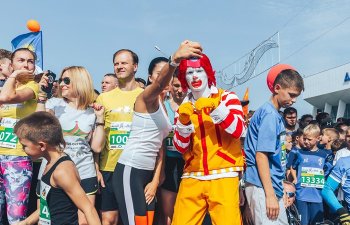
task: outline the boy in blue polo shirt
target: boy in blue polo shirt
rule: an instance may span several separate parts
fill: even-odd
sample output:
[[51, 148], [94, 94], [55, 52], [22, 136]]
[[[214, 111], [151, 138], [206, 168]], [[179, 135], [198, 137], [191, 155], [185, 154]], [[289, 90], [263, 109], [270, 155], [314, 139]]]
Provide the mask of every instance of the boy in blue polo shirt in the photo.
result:
[[312, 225], [323, 221], [323, 206], [321, 192], [325, 182], [324, 169], [326, 163], [326, 159], [329, 153], [326, 149], [318, 149], [317, 144], [320, 139], [320, 129], [318, 125], [310, 124], [304, 128], [304, 144], [305, 148], [298, 150], [297, 159], [293, 165], [293, 167], [297, 172], [296, 197], [297, 203], [296, 201], [297, 208], [301, 216], [301, 225]]
[[304, 89], [303, 79], [300, 75], [293, 67], [284, 64], [280, 64], [271, 68], [267, 77], [267, 81], [269, 89], [273, 93], [271, 99], [258, 109], [251, 118], [244, 145], [247, 166], [244, 178], [246, 185], [245, 190], [248, 204], [251, 210], [252, 218], [256, 225], [288, 224], [283, 199], [283, 186], [282, 182], [285, 176], [286, 154], [284, 145], [285, 137], [285, 130], [283, 118], [277, 111], [283, 107], [288, 107], [295, 103], [296, 99]]

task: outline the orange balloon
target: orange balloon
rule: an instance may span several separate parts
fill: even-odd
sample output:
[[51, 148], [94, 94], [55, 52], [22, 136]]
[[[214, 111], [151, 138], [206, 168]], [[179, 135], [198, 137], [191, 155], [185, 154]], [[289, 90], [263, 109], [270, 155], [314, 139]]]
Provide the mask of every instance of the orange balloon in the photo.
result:
[[27, 23], [27, 27], [30, 31], [35, 32], [39, 32], [40, 30], [40, 24], [35, 20], [28, 20]]

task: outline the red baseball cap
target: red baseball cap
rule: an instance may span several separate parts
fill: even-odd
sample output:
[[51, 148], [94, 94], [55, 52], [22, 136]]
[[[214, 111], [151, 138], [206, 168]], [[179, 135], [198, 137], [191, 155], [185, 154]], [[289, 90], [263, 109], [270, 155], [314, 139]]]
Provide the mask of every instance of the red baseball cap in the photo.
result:
[[289, 69], [297, 71], [296, 70], [296, 69], [290, 65], [286, 64], [278, 64], [274, 66], [273, 66], [268, 73], [267, 78], [267, 83], [269, 90], [273, 93], [274, 93], [274, 89], [273, 85], [277, 76], [284, 70], [288, 70]]

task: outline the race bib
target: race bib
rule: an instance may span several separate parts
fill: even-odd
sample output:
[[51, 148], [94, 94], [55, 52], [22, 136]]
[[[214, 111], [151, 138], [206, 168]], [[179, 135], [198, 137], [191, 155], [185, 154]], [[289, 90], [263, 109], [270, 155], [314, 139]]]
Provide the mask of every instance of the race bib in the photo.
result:
[[124, 148], [130, 134], [131, 124], [131, 122], [112, 122], [111, 125], [109, 135], [109, 140], [110, 150], [124, 150]]
[[302, 167], [301, 176], [301, 186], [304, 187], [308, 187], [323, 188], [325, 180], [324, 179], [324, 173], [323, 169], [318, 168], [306, 167]]
[[285, 167], [287, 163], [287, 155], [285, 143], [286, 136], [284, 134], [280, 136], [281, 150], [281, 163], [282, 167]]
[[42, 225], [51, 225], [51, 218], [49, 208], [47, 202], [47, 197], [51, 188], [50, 186], [41, 181], [40, 186], [40, 205], [39, 224]]
[[16, 123], [18, 120], [17, 119], [9, 118], [3, 118], [1, 119], [0, 128], [0, 147], [7, 148], [15, 149], [17, 147], [18, 139], [16, 135], [14, 133], [14, 127]]
[[165, 142], [166, 150], [172, 151], [176, 151], [176, 150], [173, 144], [173, 139], [174, 133], [172, 132], [174, 131], [170, 132], [168, 136], [166, 137]]

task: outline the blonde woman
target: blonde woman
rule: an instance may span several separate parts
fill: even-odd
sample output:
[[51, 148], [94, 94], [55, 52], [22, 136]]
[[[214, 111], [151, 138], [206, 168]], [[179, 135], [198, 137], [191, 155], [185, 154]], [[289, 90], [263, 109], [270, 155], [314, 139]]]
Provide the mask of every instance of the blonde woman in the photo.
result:
[[[54, 98], [47, 101], [42, 93], [39, 95], [38, 110], [42, 111], [46, 110], [56, 116], [60, 122], [63, 130], [63, 135], [66, 142], [66, 147], [64, 151], [75, 163], [79, 173], [81, 181], [81, 185], [91, 202], [95, 204], [95, 194], [98, 189], [98, 184], [93, 155], [93, 151], [97, 153], [101, 151], [104, 145], [105, 134], [104, 133], [104, 111], [103, 107], [94, 104], [95, 96], [91, 76], [85, 68], [80, 66], [73, 66], [64, 68], [59, 79], [59, 95], [63, 98]], [[82, 212], [78, 211], [79, 224], [87, 224], [85, 217]], [[47, 85], [47, 78], [44, 77], [41, 82], [42, 85]]]

